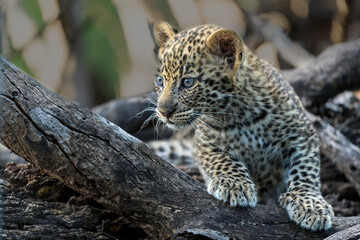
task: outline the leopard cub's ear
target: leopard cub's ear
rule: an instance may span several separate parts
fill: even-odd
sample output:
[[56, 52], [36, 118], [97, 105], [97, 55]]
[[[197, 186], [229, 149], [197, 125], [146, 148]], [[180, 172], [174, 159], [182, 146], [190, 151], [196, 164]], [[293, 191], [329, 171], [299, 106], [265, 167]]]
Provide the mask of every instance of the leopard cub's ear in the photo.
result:
[[219, 29], [213, 33], [207, 38], [206, 42], [206, 46], [211, 54], [215, 55], [220, 58], [226, 60], [228, 67], [236, 72], [240, 66], [242, 60], [242, 54], [244, 46], [243, 41], [235, 32], [230, 30], [224, 29]]
[[159, 56], [160, 58], [160, 56], [164, 50], [165, 45], [168, 40], [172, 38], [175, 34], [175, 32], [171, 26], [166, 22], [164, 22], [160, 21], [160, 22], [155, 23], [153, 27], [153, 32], [156, 43], [159, 47], [159, 53], [158, 51]]

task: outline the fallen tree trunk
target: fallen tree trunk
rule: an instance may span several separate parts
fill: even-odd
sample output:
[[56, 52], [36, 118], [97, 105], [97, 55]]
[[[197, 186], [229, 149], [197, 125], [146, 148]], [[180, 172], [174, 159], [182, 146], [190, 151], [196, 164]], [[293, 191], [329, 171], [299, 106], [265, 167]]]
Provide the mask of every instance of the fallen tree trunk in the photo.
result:
[[0, 213], [2, 213], [0, 220], [0, 239], [12, 240], [25, 239], [51, 239], [62, 240], [72, 239], [107, 240], [120, 238], [121, 239], [143, 239], [147, 236], [143, 231], [124, 219], [120, 220], [118, 215], [81, 196], [76, 192], [70, 189], [61, 182], [45, 173], [33, 164], [18, 164], [10, 163], [8, 164], [0, 164]]
[[[149, 124], [143, 127], [139, 133], [139, 131], [144, 122], [154, 111], [149, 110], [154, 109], [156, 100], [156, 92], [149, 92], [142, 95], [119, 100], [113, 100], [93, 108], [92, 111], [104, 117], [108, 120], [114, 123], [122, 128], [127, 132], [137, 137], [139, 137], [144, 141], [148, 141], [154, 139], [153, 128], [153, 124]], [[164, 131], [162, 124], [159, 128], [160, 135], [166, 137], [170, 137], [170, 131]]]
[[315, 107], [320, 105], [325, 102], [330, 98], [343, 91], [360, 87], [359, 75], [360, 73], [360, 39], [345, 43], [333, 45], [320, 54], [316, 59], [297, 44], [290, 40], [279, 26], [261, 18], [255, 14], [246, 13], [251, 27], [259, 34], [275, 45], [281, 55], [297, 69], [291, 70], [283, 71], [283, 75], [291, 84], [300, 98], [305, 107]]
[[290, 83], [306, 108], [317, 107], [326, 102], [330, 98], [346, 90], [360, 89], [360, 83], [359, 79], [360, 71], [360, 39], [349, 42], [333, 45], [327, 49], [316, 58], [315, 63], [310, 64], [306, 67], [282, 72], [284, 76]]
[[323, 240], [329, 240], [346, 239], [359, 239], [360, 233], [360, 225], [356, 225], [354, 226], [349, 228], [338, 232], [333, 235], [328, 237], [325, 239]]
[[343, 135], [338, 131], [328, 124], [322, 121], [321, 118], [317, 117], [311, 113], [307, 112], [307, 114], [314, 126], [320, 139], [320, 148], [322, 153], [329, 159], [334, 162], [338, 169], [343, 173], [356, 189], [360, 196], [360, 148], [353, 144]]
[[256, 14], [250, 13], [245, 12], [251, 28], [265, 39], [270, 42], [274, 44], [278, 51], [281, 56], [289, 63], [293, 66], [298, 67], [303, 67], [314, 62], [314, 57], [304, 49], [297, 43], [296, 43], [289, 38], [281, 27], [270, 21], [264, 19]]
[[70, 207], [66, 204], [61, 202], [45, 201], [30, 196], [19, 189], [11, 187], [2, 183], [0, 178], [0, 210], [1, 214], [0, 223], [0, 239], [64, 239], [108, 239], [103, 237], [104, 233], [99, 232], [95, 229], [98, 219], [106, 217], [106, 210], [97, 209], [87, 205], [79, 206], [73, 205]]
[[359, 218], [335, 218], [334, 228], [326, 232], [311, 232], [303, 230], [289, 221], [286, 211], [277, 207], [260, 205], [253, 209], [233, 208], [216, 200], [205, 192], [204, 186], [156, 156], [141, 142], [113, 124], [77, 103], [67, 101], [29, 77], [1, 57], [0, 62], [0, 142], [28, 161], [38, 166], [84, 196], [123, 216], [144, 230], [152, 238], [197, 238], [205, 236], [211, 239], [252, 239], [257, 238], [288, 239], [290, 235], [295, 239], [311, 238], [320, 239], [360, 223]]

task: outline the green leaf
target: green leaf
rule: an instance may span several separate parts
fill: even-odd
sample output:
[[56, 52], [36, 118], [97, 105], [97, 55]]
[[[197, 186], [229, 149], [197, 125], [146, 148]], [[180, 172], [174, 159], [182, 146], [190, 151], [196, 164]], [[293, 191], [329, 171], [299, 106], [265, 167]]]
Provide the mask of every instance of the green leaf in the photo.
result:
[[117, 57], [113, 48], [106, 37], [93, 25], [89, 24], [85, 32], [84, 31], [85, 58], [88, 66], [91, 72], [92, 79], [94, 80], [95, 87], [97, 86], [99, 87], [95, 89], [102, 89], [106, 92], [98, 92], [98, 94], [103, 95], [115, 96], [116, 89], [118, 86], [119, 77], [116, 69]]
[[[107, 96], [111, 96], [115, 97], [120, 91], [120, 84], [122, 73], [128, 69], [130, 62], [123, 30], [117, 10], [111, 0], [104, 0], [100, 1], [96, 0], [90, 0], [86, 2], [85, 15], [89, 16], [87, 20], [89, 28], [86, 30], [88, 35], [85, 36], [86, 45], [89, 52], [86, 54], [96, 55], [96, 50], [88, 48], [100, 48], [102, 52], [97, 54], [99, 64], [107, 64], [106, 69], [116, 72], [116, 79], [114, 73], [106, 73], [109, 75], [105, 75], [110, 79], [104, 79], [104, 77], [95, 78], [95, 85], [106, 87], [107, 91], [111, 91], [111, 94], [107, 93]], [[97, 70], [104, 69], [106, 67], [101, 66], [96, 66]], [[104, 52], [108, 50], [108, 54]], [[92, 62], [90, 66], [94, 66]], [[95, 76], [99, 76], [97, 72]], [[103, 85], [106, 81], [106, 86]], [[91, 57], [93, 60], [94, 56]]]
[[23, 71], [29, 75], [33, 77], [34, 75], [26, 63], [21, 54], [17, 54], [13, 56], [12, 55], [11, 62]]

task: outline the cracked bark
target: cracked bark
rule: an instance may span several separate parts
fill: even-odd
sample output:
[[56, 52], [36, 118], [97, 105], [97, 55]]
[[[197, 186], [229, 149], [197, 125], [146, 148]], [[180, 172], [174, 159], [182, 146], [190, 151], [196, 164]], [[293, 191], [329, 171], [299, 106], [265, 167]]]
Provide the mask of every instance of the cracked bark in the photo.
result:
[[360, 148], [353, 144], [342, 134], [330, 125], [321, 120], [322, 119], [308, 112], [307, 111], [307, 115], [317, 131], [320, 141], [320, 150], [327, 158], [332, 160], [340, 171], [343, 173], [352, 184], [360, 196]]
[[360, 73], [360, 39], [340, 44], [336, 44], [328, 48], [317, 57], [314, 63], [302, 68], [298, 68], [294, 70], [284, 71], [282, 73], [292, 86], [302, 101], [303, 104], [306, 108], [317, 107], [326, 102], [330, 98], [346, 90], [359, 89], [360, 85], [359, 77]]
[[281, 27], [275, 24], [268, 20], [266, 20], [256, 14], [245, 12], [251, 29], [268, 41], [272, 42], [277, 49], [280, 55], [289, 63], [293, 66], [298, 67], [302, 67], [314, 62], [314, 57], [300, 46], [298, 43], [296, 43], [289, 38]]
[[[87, 205], [85, 200], [74, 192], [66, 187], [60, 182], [44, 173], [34, 165], [26, 164], [21, 165], [17, 164], [8, 164], [6, 167], [0, 164], [0, 211], [1, 215], [0, 220], [0, 239], [90, 239], [109, 239], [104, 233], [99, 231], [100, 223], [102, 219], [106, 219], [113, 214], [107, 210], [94, 207]], [[10, 180], [11, 185], [5, 179]], [[75, 204], [80, 201], [83, 204]]]
[[65, 100], [19, 70], [1, 57], [0, 62], [0, 135], [1, 143], [16, 153], [58, 179], [87, 198], [97, 202], [113, 212], [121, 215], [141, 228], [152, 238], [162, 239], [167, 238], [197, 238], [205, 236], [211, 239], [250, 239], [259, 238], [286, 239], [290, 236], [295, 239], [311, 238], [320, 239], [360, 223], [358, 218], [336, 218], [333, 229], [326, 232], [311, 232], [303, 230], [289, 221], [286, 211], [275, 206], [260, 205], [252, 209], [232, 208], [208, 195], [201, 184], [156, 156], [140, 141], [127, 133], [122, 129], [77, 103]]

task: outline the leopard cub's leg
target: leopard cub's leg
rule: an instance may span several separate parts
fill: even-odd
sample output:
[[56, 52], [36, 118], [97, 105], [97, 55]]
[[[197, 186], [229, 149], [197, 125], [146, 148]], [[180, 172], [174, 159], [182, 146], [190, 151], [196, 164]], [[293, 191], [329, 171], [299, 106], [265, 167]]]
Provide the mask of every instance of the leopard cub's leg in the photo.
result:
[[[288, 187], [287, 192], [282, 194], [279, 199], [280, 205], [286, 209], [289, 215], [290, 219], [297, 223], [303, 228], [315, 231], [326, 230], [331, 228], [333, 222], [334, 214], [332, 207], [330, 204], [326, 202], [320, 192], [320, 183], [319, 170], [320, 162], [318, 154], [316, 151], [301, 151], [299, 149], [290, 156], [289, 166], [287, 169], [287, 177], [286, 182]], [[307, 155], [303, 155], [303, 153], [308, 153]]]
[[257, 202], [257, 192], [256, 187], [245, 165], [241, 162], [232, 159], [227, 155], [217, 152], [209, 154], [198, 154], [198, 161], [200, 169], [206, 181], [208, 193], [225, 202], [229, 202], [231, 206], [235, 206], [248, 207], [246, 206], [254, 207]]
[[280, 196], [280, 205], [286, 209], [289, 215], [290, 219], [297, 223], [303, 228], [308, 229], [313, 231], [326, 230], [331, 228], [334, 216], [333, 210], [331, 205], [327, 203], [319, 192], [314, 192], [303, 190], [299, 190], [297, 191], [290, 191], [285, 193]]

